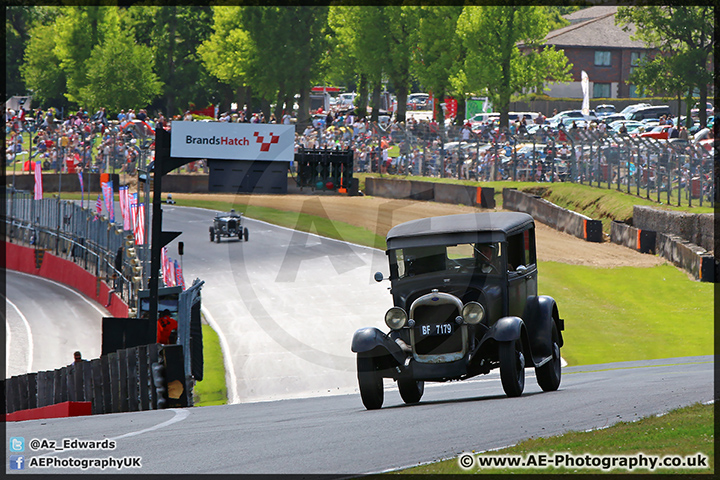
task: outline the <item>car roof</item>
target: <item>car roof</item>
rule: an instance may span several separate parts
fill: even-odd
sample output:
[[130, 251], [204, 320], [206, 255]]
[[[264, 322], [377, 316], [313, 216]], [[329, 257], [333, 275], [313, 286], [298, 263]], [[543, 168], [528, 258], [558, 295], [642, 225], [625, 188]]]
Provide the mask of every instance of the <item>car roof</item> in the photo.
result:
[[529, 214], [517, 212], [483, 212], [424, 218], [403, 223], [394, 227], [388, 232], [386, 240], [388, 249], [418, 246], [497, 241], [503, 240], [506, 236], [526, 230], [534, 226], [534, 220]]

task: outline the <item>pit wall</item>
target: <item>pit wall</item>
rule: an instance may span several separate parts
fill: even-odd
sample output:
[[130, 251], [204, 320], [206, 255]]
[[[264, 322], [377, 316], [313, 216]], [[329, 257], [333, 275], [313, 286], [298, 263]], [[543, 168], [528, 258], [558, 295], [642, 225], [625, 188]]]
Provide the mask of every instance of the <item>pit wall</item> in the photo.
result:
[[398, 199], [406, 199], [475, 206], [486, 208], [495, 208], [494, 188], [429, 182], [408, 180], [399, 180], [371, 177], [365, 179], [365, 194], [378, 197]]
[[591, 242], [603, 242], [601, 221], [592, 219], [576, 212], [562, 208], [535, 195], [529, 194], [514, 189], [504, 188], [503, 193], [503, 208], [510, 210], [528, 213], [536, 220], [558, 230]]
[[[111, 288], [100, 278], [93, 275], [71, 261], [63, 259], [54, 255], [49, 251], [45, 251], [40, 262], [40, 268], [37, 268], [35, 249], [3, 241], [6, 256], [4, 267], [8, 269], [39, 276], [53, 280], [76, 289], [103, 306], [107, 304]], [[105, 307], [112, 317], [128, 318], [128, 306], [113, 292], [110, 305]]]

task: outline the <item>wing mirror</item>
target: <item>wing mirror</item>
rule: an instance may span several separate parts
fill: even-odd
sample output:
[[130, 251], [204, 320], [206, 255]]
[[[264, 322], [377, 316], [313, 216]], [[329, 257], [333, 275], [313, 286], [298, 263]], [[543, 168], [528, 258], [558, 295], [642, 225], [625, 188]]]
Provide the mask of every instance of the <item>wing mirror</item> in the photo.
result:
[[376, 282], [380, 282], [384, 280], [383, 273], [378, 271], [374, 274], [374, 278]]

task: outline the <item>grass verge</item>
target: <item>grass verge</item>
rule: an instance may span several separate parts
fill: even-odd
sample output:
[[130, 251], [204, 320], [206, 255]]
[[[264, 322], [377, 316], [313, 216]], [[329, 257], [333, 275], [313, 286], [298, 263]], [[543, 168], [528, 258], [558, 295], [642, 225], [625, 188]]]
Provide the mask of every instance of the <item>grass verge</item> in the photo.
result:
[[194, 390], [194, 402], [196, 406], [223, 405], [227, 403], [227, 389], [225, 379], [225, 371], [222, 353], [219, 340], [218, 335], [209, 325], [202, 324], [203, 342], [203, 380], [196, 383]]
[[489, 456], [503, 456], [507, 459], [519, 456], [526, 460], [529, 454], [567, 454], [582, 456], [589, 453], [595, 456], [613, 456], [637, 454], [641, 452], [645, 456], [677, 456], [695, 458], [699, 452], [707, 458], [707, 468], [661, 468], [651, 472], [663, 474], [703, 474], [714, 473], [714, 405], [694, 405], [673, 411], [665, 415], [644, 418], [634, 422], [620, 422], [606, 429], [583, 432], [570, 432], [564, 435], [546, 438], [532, 438], [512, 447], [476, 455], [475, 465], [467, 470], [462, 469], [457, 458], [412, 468], [393, 473], [420, 475], [425, 474], [498, 474], [605, 473], [652, 473], [647, 469], [638, 469], [631, 471], [622, 468], [606, 471], [596, 468], [574, 468], [549, 466], [544, 468], [523, 468], [506, 466], [502, 468], [479, 468], [478, 457], [487, 461]]

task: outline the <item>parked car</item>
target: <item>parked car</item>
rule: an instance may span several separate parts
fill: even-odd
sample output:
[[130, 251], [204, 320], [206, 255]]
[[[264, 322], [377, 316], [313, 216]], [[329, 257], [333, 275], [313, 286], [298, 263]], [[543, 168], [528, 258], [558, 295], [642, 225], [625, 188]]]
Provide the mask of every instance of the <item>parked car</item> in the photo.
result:
[[[543, 391], [557, 390], [561, 380], [561, 364], [560, 349], [563, 345], [564, 322], [552, 297], [537, 294], [538, 271], [536, 257], [534, 220], [529, 214], [515, 212], [485, 212], [422, 219], [403, 223], [391, 229], [386, 237], [393, 305], [384, 316], [388, 334], [373, 326], [355, 331], [350, 349], [357, 354], [357, 374], [362, 402], [367, 409], [380, 409], [384, 401], [383, 378], [395, 379], [403, 402], [410, 404], [421, 401], [425, 381], [442, 382], [467, 379], [499, 368], [502, 387], [508, 397], [520, 397], [525, 387], [525, 367], [534, 367], [538, 383]], [[376, 281], [384, 281], [383, 274], [379, 271], [375, 276]]]
[[629, 120], [635, 120], [640, 121], [647, 118], [659, 118], [663, 116], [669, 116], [672, 114], [669, 106], [665, 105], [659, 106], [652, 106], [639, 108], [625, 116]]
[[669, 130], [673, 125], [659, 125], [650, 130], [640, 134], [640, 137], [652, 138], [657, 139], [668, 139]]
[[240, 240], [248, 241], [249, 235], [248, 229], [242, 226], [242, 214], [236, 213], [234, 209], [232, 209], [227, 213], [217, 213], [213, 220], [213, 225], [209, 229], [210, 242], [220, 243], [222, 237], [227, 237], [229, 238], [236, 237]]
[[617, 114], [613, 114], [605, 116], [599, 119], [609, 125], [611, 123], [615, 121], [622, 120], [627, 120], [626, 116], [624, 114], [620, 113], [615, 113]]
[[596, 106], [594, 110], [596, 114], [596, 116], [600, 119], [609, 115], [616, 113], [615, 105], [610, 104], [603, 104]]

